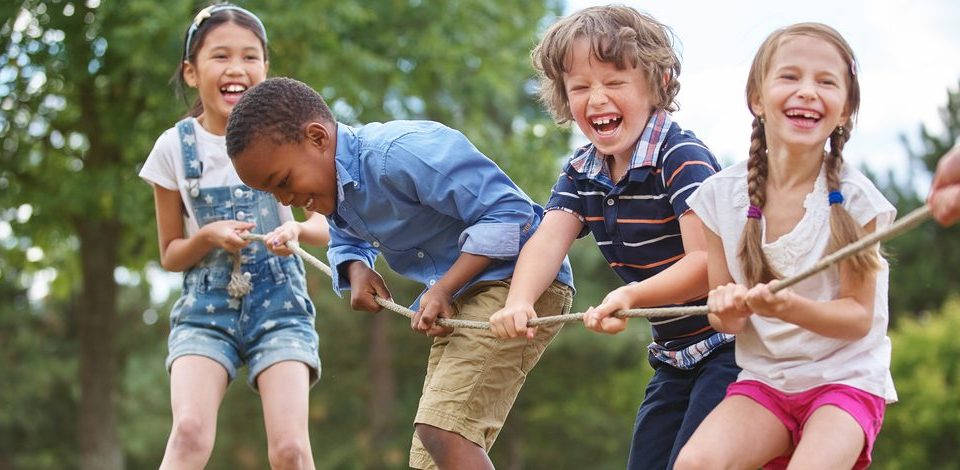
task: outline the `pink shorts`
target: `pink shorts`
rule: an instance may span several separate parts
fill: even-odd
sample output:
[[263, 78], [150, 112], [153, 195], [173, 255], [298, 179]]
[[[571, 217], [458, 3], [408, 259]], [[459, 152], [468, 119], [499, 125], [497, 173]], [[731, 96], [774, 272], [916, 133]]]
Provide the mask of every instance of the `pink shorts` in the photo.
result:
[[[784, 424], [791, 436], [793, 447], [797, 446], [802, 436], [803, 427], [815, 410], [826, 405], [833, 405], [849, 413], [865, 432], [865, 445], [853, 469], [867, 468], [871, 461], [872, 448], [882, 424], [886, 403], [884, 399], [856, 388], [845, 385], [829, 384], [798, 393], [791, 394], [782, 392], [758, 381], [746, 380], [729, 384], [726, 396], [741, 395], [750, 398], [771, 412]], [[763, 469], [785, 469], [789, 461], [790, 455], [782, 455], [765, 464]]]

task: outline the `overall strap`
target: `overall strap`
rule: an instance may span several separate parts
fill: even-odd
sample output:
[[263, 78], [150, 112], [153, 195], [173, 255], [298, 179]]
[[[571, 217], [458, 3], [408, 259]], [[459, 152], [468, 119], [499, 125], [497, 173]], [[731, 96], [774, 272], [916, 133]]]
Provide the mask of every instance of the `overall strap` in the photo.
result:
[[185, 118], [177, 123], [177, 127], [181, 146], [181, 151], [187, 183], [188, 191], [191, 197], [195, 198], [199, 196], [199, 182], [202, 172], [202, 162], [198, 159], [195, 130], [191, 118]]

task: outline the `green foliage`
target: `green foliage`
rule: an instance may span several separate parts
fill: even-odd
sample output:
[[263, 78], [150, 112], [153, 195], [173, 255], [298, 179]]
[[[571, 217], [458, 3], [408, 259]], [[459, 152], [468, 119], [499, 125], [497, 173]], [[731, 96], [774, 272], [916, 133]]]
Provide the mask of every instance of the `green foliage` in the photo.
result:
[[[960, 292], [960, 284], [955, 277], [944, 274], [954, 271], [956, 266], [960, 264], [960, 225], [944, 228], [928, 222], [886, 243], [884, 248], [891, 254], [890, 306], [894, 322], [904, 315], [920, 314], [939, 308], [948, 296]], [[944, 129], [942, 134], [936, 135], [924, 126], [919, 129], [919, 149], [911, 148], [906, 137], [901, 136], [910, 160], [910, 170], [905, 181], [898, 181], [893, 172], [878, 186], [893, 203], [901, 216], [922, 205], [927, 195], [917, 192], [918, 181], [929, 181], [938, 160], [960, 137], [960, 88], [947, 91], [947, 103], [940, 111]]]
[[953, 297], [938, 313], [901, 321], [897, 330], [891, 334], [893, 353], [892, 370], [900, 401], [888, 407], [882, 431], [876, 444], [874, 456], [879, 468], [898, 469], [932, 468], [945, 469], [960, 469], [960, 439], [957, 432], [960, 427], [960, 396], [956, 393], [960, 380], [960, 344], [956, 340], [956, 334], [960, 329], [960, 298]]
[[[82, 389], [78, 374], [85, 345], [80, 327], [91, 315], [81, 307], [107, 287], [115, 287], [114, 269], [121, 266], [130, 277], [103, 308], [114, 312], [110, 325], [118, 334], [91, 340], [108, 342], [118, 365], [114, 397], [118, 415], [116, 427], [126, 467], [157, 468], [170, 427], [169, 382], [164, 366], [170, 304], [150, 305], [144, 267], [157, 256], [151, 191], [135, 174], [157, 136], [186, 111], [186, 104], [176, 100], [167, 80], [176, 67], [187, 22], [205, 2], [195, 0], [82, 2], [24, 0], [0, 4], [0, 127], [0, 359], [6, 379], [0, 393], [0, 468], [79, 468], [77, 431]], [[555, 126], [536, 101], [528, 55], [538, 35], [562, 8], [560, 0], [530, 2], [406, 0], [347, 2], [329, 0], [239, 1], [262, 17], [270, 37], [271, 76], [295, 76], [322, 91], [340, 120], [351, 124], [394, 119], [434, 119], [461, 130], [537, 201], [545, 201], [567, 151], [569, 130]], [[430, 340], [409, 331], [408, 321], [386, 311], [376, 316], [350, 310], [348, 301], [331, 294], [328, 279], [309, 269], [310, 293], [317, 306], [323, 374], [310, 396], [310, 432], [319, 469], [404, 468]], [[498, 468], [623, 468], [633, 419], [651, 371], [646, 363], [647, 321], [632, 320], [627, 332], [611, 337], [595, 335], [576, 323], [566, 326], [531, 374], [491, 455]], [[944, 349], [956, 325], [932, 318], [939, 331], [911, 321], [896, 341], [895, 368], [903, 402], [891, 408], [877, 460], [897, 468], [927, 463], [949, 465], [956, 445], [948, 440], [960, 426], [939, 410], [957, 409], [949, 393], [936, 388], [955, 386], [954, 349], [920, 353], [933, 336]], [[892, 298], [896, 312], [936, 308], [957, 283], [947, 275], [957, 263], [956, 234], [927, 225], [889, 245], [896, 256]], [[227, 389], [210, 469], [266, 468], [266, 444], [259, 396], [249, 390], [242, 375]], [[589, 238], [577, 242], [571, 254], [578, 290], [573, 311], [583, 311], [620, 283]], [[949, 132], [940, 138], [923, 133], [923, 151], [913, 158], [927, 169], [958, 134], [958, 93], [951, 93], [944, 115]], [[396, 300], [409, 304], [421, 289], [381, 268]], [[920, 201], [911, 184], [888, 187], [902, 213]], [[30, 304], [25, 294], [44, 275], [55, 276], [50, 296]], [[955, 304], [941, 320], [955, 322]], [[95, 243], [116, 236], [116, 243]]]

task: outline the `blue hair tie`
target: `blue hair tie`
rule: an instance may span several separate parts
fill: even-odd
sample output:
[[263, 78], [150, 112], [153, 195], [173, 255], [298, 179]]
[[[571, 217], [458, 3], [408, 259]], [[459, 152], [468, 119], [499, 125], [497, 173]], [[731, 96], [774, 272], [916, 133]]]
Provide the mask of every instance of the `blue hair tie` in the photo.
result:
[[837, 204], [843, 204], [844, 200], [842, 193], [839, 191], [830, 191], [828, 197], [830, 205]]

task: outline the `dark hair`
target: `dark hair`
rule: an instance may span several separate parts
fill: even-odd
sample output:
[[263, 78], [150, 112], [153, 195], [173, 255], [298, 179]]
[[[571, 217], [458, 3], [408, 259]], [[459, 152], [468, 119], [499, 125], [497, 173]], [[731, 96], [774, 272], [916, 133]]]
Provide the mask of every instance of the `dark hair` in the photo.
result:
[[[207, 35], [219, 26], [226, 23], [232, 23], [249, 30], [260, 40], [264, 55], [264, 62], [268, 60], [267, 40], [266, 33], [262, 23], [258, 17], [247, 10], [229, 3], [219, 3], [210, 5], [198, 12], [185, 33], [184, 46], [178, 66], [172, 80], [175, 84], [177, 96], [187, 102], [185, 89], [186, 85], [183, 75], [185, 61], [195, 65], [196, 54], [201, 48]], [[199, 116], [203, 111], [202, 103], [198, 97], [187, 114], [194, 117]]]
[[304, 126], [312, 122], [335, 123], [335, 118], [320, 94], [304, 83], [290, 78], [279, 77], [267, 79], [247, 90], [232, 110], [228, 118], [226, 130], [226, 143], [228, 155], [232, 158], [237, 158], [255, 138], [269, 138], [274, 144], [297, 143], [302, 142]]
[[[680, 62], [674, 49], [674, 36], [671, 29], [651, 16], [633, 8], [621, 5], [606, 5], [586, 8], [561, 19], [550, 27], [539, 44], [532, 50], [531, 57], [532, 63], [538, 74], [540, 99], [557, 122], [564, 123], [572, 120], [563, 75], [569, 70], [573, 43], [581, 38], [589, 41], [594, 58], [602, 62], [615, 64], [619, 70], [637, 67], [645, 72], [649, 89], [642, 92], [650, 93], [655, 108], [675, 112], [678, 108], [675, 99], [679, 91]], [[664, 84], [664, 76], [669, 77]]]

